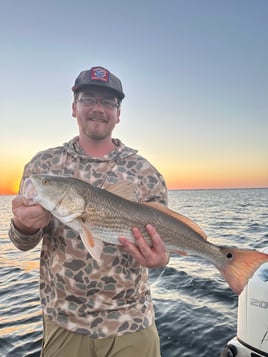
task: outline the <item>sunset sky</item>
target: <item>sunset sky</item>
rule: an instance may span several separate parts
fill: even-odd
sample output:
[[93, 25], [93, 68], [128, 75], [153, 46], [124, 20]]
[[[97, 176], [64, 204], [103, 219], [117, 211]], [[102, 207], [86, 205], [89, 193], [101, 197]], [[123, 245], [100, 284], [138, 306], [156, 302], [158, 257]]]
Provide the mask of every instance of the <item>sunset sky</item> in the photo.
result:
[[5, 0], [1, 2], [0, 23], [0, 37], [1, 119], [0, 142], [1, 164], [0, 194], [15, 193], [24, 165], [38, 151], [63, 144], [78, 133], [76, 122], [71, 116], [72, 86], [75, 79], [81, 71], [97, 65], [106, 67], [121, 79], [126, 96], [122, 106], [121, 120], [114, 132], [114, 137], [118, 137], [126, 144], [137, 149], [157, 167], [164, 176], [170, 189], [258, 187], [268, 187], [268, 0], [139, 0], [135, 1], [109, 0], [46, 0]]

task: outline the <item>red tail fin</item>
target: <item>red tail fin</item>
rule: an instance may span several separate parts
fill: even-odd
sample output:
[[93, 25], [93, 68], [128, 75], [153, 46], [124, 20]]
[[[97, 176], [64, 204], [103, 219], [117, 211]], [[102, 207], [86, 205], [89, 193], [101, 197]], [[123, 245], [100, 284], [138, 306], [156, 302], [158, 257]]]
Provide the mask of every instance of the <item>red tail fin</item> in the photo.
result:
[[248, 281], [261, 264], [268, 262], [268, 254], [253, 250], [243, 250], [232, 248], [221, 247], [221, 250], [226, 256], [229, 259], [225, 265], [221, 267], [217, 267], [234, 292], [239, 295], [247, 284]]

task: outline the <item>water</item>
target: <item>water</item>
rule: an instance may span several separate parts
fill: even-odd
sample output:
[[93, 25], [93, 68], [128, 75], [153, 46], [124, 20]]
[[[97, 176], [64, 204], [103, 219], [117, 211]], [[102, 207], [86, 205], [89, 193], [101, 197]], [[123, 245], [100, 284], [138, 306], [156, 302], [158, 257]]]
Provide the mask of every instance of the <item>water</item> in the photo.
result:
[[[172, 255], [169, 265], [163, 270], [151, 270], [150, 278], [155, 306], [156, 321], [160, 336], [162, 357], [218, 357], [224, 346], [236, 333], [237, 305], [237, 299], [215, 268], [200, 258], [176, 256]], [[0, 245], [1, 249], [0, 262], [0, 357], [36, 357], [40, 355], [40, 351], [42, 339], [42, 327], [38, 288], [39, 276], [38, 270], [39, 254], [39, 247], [29, 252], [19, 252], [7, 238], [7, 233], [11, 215], [11, 204], [12, 196], [0, 196]], [[197, 222], [205, 231], [213, 243], [220, 244], [236, 245], [243, 248], [256, 248], [260, 249], [268, 246], [268, 189], [239, 190], [207, 190], [185, 191], [169, 191], [169, 198], [170, 207], [188, 216]]]

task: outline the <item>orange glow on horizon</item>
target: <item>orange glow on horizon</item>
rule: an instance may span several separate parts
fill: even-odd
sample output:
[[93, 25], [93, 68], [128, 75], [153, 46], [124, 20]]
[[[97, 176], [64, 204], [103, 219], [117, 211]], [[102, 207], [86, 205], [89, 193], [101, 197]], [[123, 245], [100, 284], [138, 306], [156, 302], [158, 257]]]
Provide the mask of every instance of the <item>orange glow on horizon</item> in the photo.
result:
[[7, 195], [13, 195], [17, 193], [18, 191], [21, 177], [23, 168], [23, 165], [16, 162], [11, 166], [7, 161], [2, 163], [1, 164], [1, 171], [2, 173], [0, 181], [0, 194]]
[[189, 179], [188, 181], [176, 181], [168, 180], [167, 178], [166, 183], [169, 190], [196, 190], [201, 189], [199, 190], [208, 189], [223, 189], [256, 188], [268, 188], [268, 184], [265, 182], [257, 181], [259, 182], [246, 182], [241, 180], [236, 182], [234, 181], [230, 182], [226, 181], [206, 181], [194, 182]]
[[[190, 175], [186, 175], [178, 177], [174, 177], [170, 175], [166, 175], [163, 173], [165, 178], [168, 189], [173, 190], [180, 190], [203, 189], [213, 189], [236, 188], [268, 188], [268, 181], [260, 177], [246, 177], [216, 177], [216, 175], [213, 177], [207, 176]], [[18, 172], [10, 174], [3, 179], [1, 179], [0, 186], [0, 195], [13, 195], [17, 194], [19, 188], [20, 178], [21, 173], [18, 169]]]
[[7, 195], [16, 195], [19, 189], [20, 178], [19, 175], [14, 177], [13, 176], [9, 176], [0, 181], [0, 194]]
[[188, 173], [175, 177], [169, 174], [164, 175], [168, 189], [174, 190], [201, 189], [215, 189], [238, 188], [268, 188], [268, 175], [265, 177], [259, 173], [254, 172], [254, 173], [249, 174], [230, 172], [225, 172], [225, 175], [221, 175], [221, 173], [214, 173], [212, 174], [208, 172], [194, 172]]
[[[216, 167], [211, 164], [207, 164], [206, 167], [197, 165], [188, 161], [178, 165], [173, 164], [169, 166], [165, 164], [155, 165], [163, 175], [166, 181], [168, 189], [172, 190], [211, 189], [238, 188], [257, 188], [264, 187], [268, 188], [268, 168], [261, 166], [261, 165], [253, 167], [241, 167], [237, 168], [229, 164], [228, 166]], [[23, 170], [24, 163], [16, 162], [13, 160], [9, 160], [12, 162], [12, 166], [7, 162], [1, 162], [2, 176], [0, 180], [0, 194], [7, 195], [13, 195], [18, 192], [20, 180]]]

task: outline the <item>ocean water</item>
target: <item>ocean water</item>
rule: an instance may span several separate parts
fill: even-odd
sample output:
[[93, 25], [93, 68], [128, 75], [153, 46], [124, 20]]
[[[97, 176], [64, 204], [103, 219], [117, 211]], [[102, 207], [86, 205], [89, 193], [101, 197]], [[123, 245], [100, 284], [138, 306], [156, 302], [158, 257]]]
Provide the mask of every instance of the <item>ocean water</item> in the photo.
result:
[[[236, 334], [237, 318], [237, 296], [232, 292], [215, 267], [200, 258], [172, 255], [169, 265], [164, 269], [151, 270], [150, 279], [155, 307], [156, 321], [160, 337], [162, 357], [214, 357], [219, 356], [225, 344]], [[40, 355], [40, 351], [42, 339], [42, 327], [38, 288], [39, 280], [39, 248], [26, 252], [19, 252], [8, 239], [7, 232], [11, 216], [11, 204], [12, 196], [0, 196], [0, 357], [36, 357]], [[169, 191], [169, 207], [191, 218], [199, 224], [207, 234], [210, 241], [216, 244], [238, 246], [242, 248], [252, 248], [261, 249], [268, 246], [268, 189], [238, 189], [234, 190], [213, 190]]]

